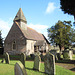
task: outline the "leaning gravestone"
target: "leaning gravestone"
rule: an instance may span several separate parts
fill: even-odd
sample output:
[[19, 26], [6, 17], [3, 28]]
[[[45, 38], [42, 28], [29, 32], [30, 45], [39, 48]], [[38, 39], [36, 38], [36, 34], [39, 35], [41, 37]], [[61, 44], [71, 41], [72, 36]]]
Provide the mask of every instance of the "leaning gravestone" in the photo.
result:
[[26, 57], [24, 53], [21, 53], [21, 57], [20, 60], [21, 62], [24, 66], [25, 68], [25, 63]]
[[21, 62], [17, 62], [15, 65], [14, 69], [15, 73], [15, 75], [27, 75], [26, 70], [24, 66]]
[[9, 54], [7, 52], [3, 55], [5, 56], [5, 60], [6, 64], [9, 64], [10, 62]]
[[36, 70], [38, 70], [39, 72], [40, 68], [40, 65], [41, 59], [39, 55], [36, 55], [34, 61], [34, 65], [33, 69]]
[[49, 75], [55, 75], [55, 59], [53, 54], [49, 53], [48, 52], [45, 56], [44, 63], [45, 69], [45, 73], [47, 73]]

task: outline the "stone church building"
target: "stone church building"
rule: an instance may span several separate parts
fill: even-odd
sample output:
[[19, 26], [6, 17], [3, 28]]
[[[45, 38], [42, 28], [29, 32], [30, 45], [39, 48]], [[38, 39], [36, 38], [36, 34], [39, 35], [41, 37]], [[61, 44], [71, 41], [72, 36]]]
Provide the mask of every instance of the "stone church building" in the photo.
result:
[[14, 19], [13, 24], [4, 42], [4, 52], [7, 52], [11, 55], [18, 54], [22, 53], [22, 52], [27, 54], [28, 55], [33, 54], [38, 51], [43, 52], [47, 52], [49, 47], [49, 42], [48, 41], [43, 34], [39, 33], [35, 30], [29, 27], [27, 27], [27, 21], [25, 17], [21, 8], [20, 8], [17, 14]]

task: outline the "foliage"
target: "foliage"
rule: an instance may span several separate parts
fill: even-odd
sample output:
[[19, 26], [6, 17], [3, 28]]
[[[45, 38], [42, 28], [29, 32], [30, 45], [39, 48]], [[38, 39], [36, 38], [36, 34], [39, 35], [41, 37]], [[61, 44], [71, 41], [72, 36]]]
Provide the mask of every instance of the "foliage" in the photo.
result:
[[70, 57], [69, 58], [69, 53], [65, 52], [63, 54], [63, 58], [65, 59], [69, 59]]
[[1, 30], [0, 32], [0, 47], [3, 47], [3, 39], [1, 35]]
[[75, 0], [60, 0], [60, 3], [62, 11], [64, 11], [64, 13], [69, 13], [67, 14], [74, 15], [75, 17]]
[[[11, 64], [0, 63], [0, 75], [14, 75], [14, 65], [17, 64], [15, 63], [19, 61], [15, 61], [11, 60], [10, 63]], [[27, 75], [46, 75], [48, 74], [44, 74], [44, 63], [41, 63], [41, 67], [40, 65], [41, 69], [41, 71], [35, 71], [33, 70], [33, 66], [34, 62], [30, 61], [26, 61], [25, 66], [26, 64], [26, 67]], [[56, 75], [75, 75], [75, 73], [69, 70], [67, 70], [57, 65], [56, 66]], [[0, 61], [1, 63], [1, 59]]]
[[71, 26], [71, 21], [65, 21], [61, 22], [63, 21], [58, 21], [55, 25], [50, 28], [48, 28], [48, 35], [49, 39], [53, 45], [54, 44], [59, 45], [60, 50], [60, 52], [63, 46], [65, 48], [71, 44], [71, 37], [70, 36], [72, 35], [71, 31], [72, 27], [71, 29], [72, 24]]

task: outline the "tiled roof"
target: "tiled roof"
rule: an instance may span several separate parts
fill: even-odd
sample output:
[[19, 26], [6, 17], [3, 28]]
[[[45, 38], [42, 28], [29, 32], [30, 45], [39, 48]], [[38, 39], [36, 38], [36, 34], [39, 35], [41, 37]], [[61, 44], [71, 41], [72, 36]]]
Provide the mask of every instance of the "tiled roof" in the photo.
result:
[[35, 47], [36, 46], [42, 45], [41, 46], [46, 43], [45, 42], [44, 40], [40, 40], [39, 42], [39, 40], [35, 43]]
[[24, 34], [25, 38], [33, 40], [45, 40], [42, 34], [37, 32], [37, 31], [29, 27], [27, 27], [27, 30], [22, 30], [18, 24], [18, 22], [15, 22], [19, 27], [23, 34]]

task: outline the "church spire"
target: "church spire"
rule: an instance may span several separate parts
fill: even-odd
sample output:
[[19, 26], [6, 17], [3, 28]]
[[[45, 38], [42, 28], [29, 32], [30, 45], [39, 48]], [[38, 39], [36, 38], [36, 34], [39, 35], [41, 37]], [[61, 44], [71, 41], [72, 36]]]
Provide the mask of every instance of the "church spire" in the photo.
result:
[[20, 8], [14, 19], [14, 21], [17, 21], [20, 26], [22, 30], [27, 30], [27, 21], [25, 17], [21, 8]]
[[27, 21], [25, 17], [21, 8], [20, 8], [14, 19], [14, 21], [22, 21], [26, 23], [27, 23]]

